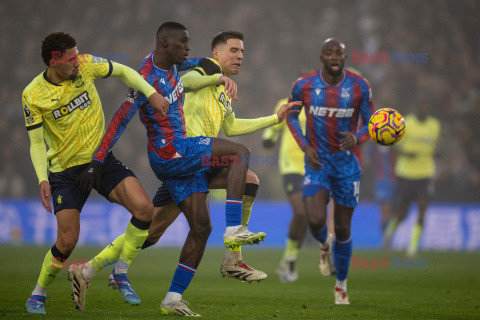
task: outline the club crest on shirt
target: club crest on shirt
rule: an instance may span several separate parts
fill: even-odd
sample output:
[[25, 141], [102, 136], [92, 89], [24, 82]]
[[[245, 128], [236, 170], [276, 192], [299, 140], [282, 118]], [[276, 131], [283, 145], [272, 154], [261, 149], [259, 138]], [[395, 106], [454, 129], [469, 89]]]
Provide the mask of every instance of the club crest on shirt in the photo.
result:
[[84, 82], [80, 73], [73, 81], [74, 84], [76, 88], [79, 88], [83, 86], [84, 84]]
[[315, 91], [317, 96], [321, 93], [321, 89], [320, 88], [316, 88]]
[[130, 88], [128, 92], [127, 96], [125, 100], [131, 103], [135, 103], [134, 102], [138, 95], [138, 91], [133, 89], [134, 88]]
[[350, 96], [349, 88], [342, 88], [341, 97], [344, 98], [349, 98]]
[[87, 91], [86, 91], [81, 94], [73, 99], [67, 104], [63, 106], [56, 109], [52, 112], [55, 119], [58, 119], [62, 117], [71, 113], [77, 109], [83, 110], [92, 104]]

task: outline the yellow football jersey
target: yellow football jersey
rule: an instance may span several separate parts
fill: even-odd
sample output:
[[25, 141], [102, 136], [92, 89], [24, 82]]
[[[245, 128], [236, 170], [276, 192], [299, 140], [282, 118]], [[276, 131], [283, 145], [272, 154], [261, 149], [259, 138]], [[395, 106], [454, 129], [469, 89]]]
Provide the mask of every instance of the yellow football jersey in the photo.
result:
[[[268, 136], [272, 136], [273, 140], [277, 140], [278, 136], [283, 128], [282, 139], [279, 152], [279, 170], [281, 175], [292, 174], [297, 174], [304, 175], [305, 171], [304, 162], [304, 153], [300, 148], [290, 131], [285, 121], [265, 130], [264, 137]], [[304, 134], [305, 134], [306, 120], [305, 114], [302, 109], [299, 115], [299, 120]], [[282, 105], [288, 102], [288, 98], [286, 98], [279, 101], [275, 107], [275, 112], [277, 112]]]
[[432, 178], [435, 173], [434, 153], [439, 139], [441, 127], [440, 122], [435, 118], [428, 116], [425, 121], [419, 121], [415, 115], [411, 114], [405, 117], [406, 131], [403, 139], [399, 142], [398, 147], [401, 151], [415, 154], [411, 157], [400, 154], [396, 162], [395, 171], [398, 177], [414, 180]]
[[27, 130], [43, 127], [45, 140], [49, 149], [47, 153], [49, 171], [54, 172], [62, 171], [70, 167], [91, 162], [93, 153], [100, 143], [104, 133], [105, 120], [101, 102], [93, 81], [97, 78], [107, 78], [112, 72], [112, 65], [110, 61], [86, 54], [78, 57], [80, 63], [78, 77], [74, 80], [68, 80], [59, 85], [49, 82], [46, 77], [46, 71], [38, 75], [23, 91], [22, 102]]
[[[183, 108], [187, 132], [187, 136], [192, 137], [200, 136], [217, 137], [222, 127], [225, 117], [232, 113], [231, 98], [227, 96], [224, 85], [217, 85], [215, 86], [209, 86], [202, 89], [185, 93], [185, 99]], [[198, 67], [189, 72], [198, 72], [203, 75], [207, 74], [202, 68]]]

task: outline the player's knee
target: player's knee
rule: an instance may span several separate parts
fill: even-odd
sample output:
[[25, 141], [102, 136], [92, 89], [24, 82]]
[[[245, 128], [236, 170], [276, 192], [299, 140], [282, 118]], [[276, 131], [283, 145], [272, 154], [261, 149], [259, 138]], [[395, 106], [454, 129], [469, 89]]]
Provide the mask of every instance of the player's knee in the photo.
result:
[[210, 235], [212, 230], [212, 225], [210, 220], [206, 221], [201, 222], [203, 223], [199, 223], [195, 224], [194, 228], [192, 228], [191, 232], [193, 232], [197, 238], [199, 238], [206, 241]]
[[142, 221], [151, 221], [153, 216], [154, 208], [152, 201], [148, 200], [149, 201], [146, 200], [137, 207], [133, 214], [134, 217]]
[[63, 239], [59, 239], [59, 241], [57, 241], [56, 245], [59, 251], [63, 254], [69, 256], [73, 251], [76, 245], [78, 240], [78, 236], [73, 236], [69, 237], [64, 237]]
[[313, 232], [317, 232], [325, 225], [326, 221], [326, 217], [323, 215], [314, 214], [310, 214], [306, 216], [308, 217], [308, 223]]
[[258, 176], [253, 172], [250, 170], [248, 170], [247, 173], [246, 183], [250, 183], [254, 184], [259, 185], [260, 183]]

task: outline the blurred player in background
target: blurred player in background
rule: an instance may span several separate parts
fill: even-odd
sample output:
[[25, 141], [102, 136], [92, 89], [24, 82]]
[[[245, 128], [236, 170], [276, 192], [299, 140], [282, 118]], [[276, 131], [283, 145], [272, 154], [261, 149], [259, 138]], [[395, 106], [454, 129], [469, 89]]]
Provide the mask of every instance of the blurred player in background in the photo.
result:
[[[303, 183], [303, 195], [307, 219], [313, 236], [320, 242], [322, 249], [328, 251], [331, 245], [327, 241], [328, 236], [326, 222], [328, 201], [330, 196], [334, 199], [334, 215], [336, 240], [333, 246], [333, 253], [337, 279], [334, 291], [334, 304], [349, 304], [346, 281], [352, 252], [352, 240], [350, 230], [353, 212], [358, 203], [360, 184], [361, 169], [358, 157], [358, 145], [368, 140], [368, 122], [373, 112], [372, 92], [368, 83], [364, 78], [344, 69], [346, 55], [344, 43], [337, 39], [331, 38], [323, 42], [320, 59], [324, 68], [301, 78], [294, 83], [290, 101], [302, 101], [306, 117], [306, 135], [302, 134], [302, 129], [297, 113], [287, 116], [287, 124], [300, 147], [305, 153], [305, 177]], [[360, 118], [362, 118], [364, 126], [356, 130]]]
[[[76, 40], [68, 34], [61, 32], [54, 32], [44, 38], [42, 44], [42, 57], [48, 69], [36, 77], [25, 89], [22, 96], [26, 125], [30, 140], [30, 155], [39, 181], [42, 204], [48, 212], [53, 212], [49, 199], [52, 195], [58, 230], [56, 243], [45, 256], [36, 287], [25, 304], [28, 313], [45, 313], [44, 305], [48, 288], [77, 244], [80, 228], [80, 213], [89, 195], [91, 189], [82, 189], [74, 183], [83, 177], [81, 173], [92, 159], [93, 154], [99, 145], [104, 133], [104, 115], [100, 99], [93, 82], [96, 78], [118, 77], [129, 86], [141, 91], [156, 108], [166, 111], [168, 106], [167, 101], [135, 71], [123, 65], [86, 54], [79, 55]], [[153, 213], [153, 205], [146, 192], [133, 173], [110, 153], [106, 157], [103, 171], [99, 172], [99, 183], [95, 185], [96, 190], [110, 201], [123, 206], [133, 215], [127, 227], [124, 245], [120, 249], [120, 263], [130, 264], [138, 252], [147, 235]], [[73, 298], [79, 308], [84, 309], [84, 292], [89, 284], [85, 282], [78, 269], [68, 274], [72, 281]], [[49, 148], [47, 153], [44, 138]], [[51, 172], [47, 178], [47, 169]]]
[[409, 207], [411, 203], [416, 201], [418, 206], [418, 218], [412, 229], [410, 242], [407, 251], [407, 255], [412, 256], [416, 255], [421, 234], [426, 210], [434, 191], [435, 160], [434, 159], [435, 151], [440, 136], [441, 126], [438, 120], [429, 114], [429, 101], [422, 100], [417, 106], [414, 113], [410, 114], [405, 117], [405, 122], [407, 130], [403, 139], [398, 145], [398, 155], [395, 168], [395, 172], [398, 178], [398, 188], [396, 204], [394, 215], [390, 221], [385, 232], [384, 239], [384, 246], [388, 249], [390, 245], [391, 239], [399, 223], [407, 216]]

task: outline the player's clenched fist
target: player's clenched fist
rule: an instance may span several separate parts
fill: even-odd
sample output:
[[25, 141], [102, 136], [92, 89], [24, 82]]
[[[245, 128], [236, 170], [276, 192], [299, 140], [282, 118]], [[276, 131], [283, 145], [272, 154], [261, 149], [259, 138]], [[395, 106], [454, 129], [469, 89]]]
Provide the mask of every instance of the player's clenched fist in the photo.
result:
[[289, 114], [296, 113], [300, 112], [299, 108], [295, 110], [294, 108], [302, 106], [302, 102], [300, 101], [294, 101], [282, 105], [279, 109], [277, 113], [277, 116], [279, 120], [279, 122], [282, 122]]
[[157, 92], [155, 93], [154, 93], [148, 97], [149, 102], [153, 109], [158, 112], [161, 116], [166, 116], [167, 113], [169, 109], [169, 104], [167, 100], [161, 95]]

